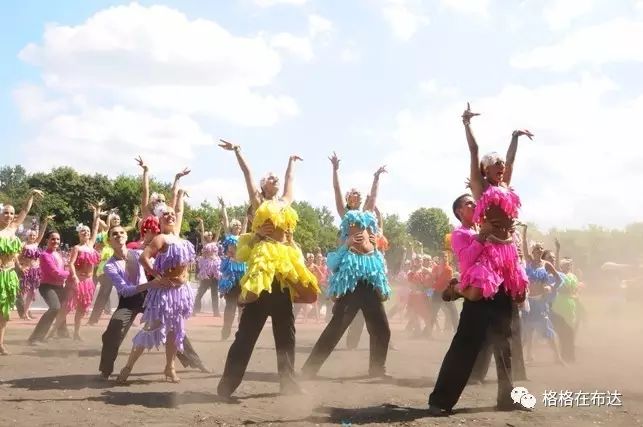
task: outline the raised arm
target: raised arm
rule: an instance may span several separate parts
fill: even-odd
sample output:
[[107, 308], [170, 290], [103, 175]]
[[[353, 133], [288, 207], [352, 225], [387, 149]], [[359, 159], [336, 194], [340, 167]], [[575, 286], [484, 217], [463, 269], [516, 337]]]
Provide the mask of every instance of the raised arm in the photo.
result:
[[198, 224], [198, 231], [200, 238], [202, 247], [204, 244], [205, 246], [205, 241], [204, 237], [205, 233], [204, 225], [204, 221], [201, 217], [197, 218]]
[[528, 225], [524, 224], [522, 230], [521, 237], [522, 243], [521, 241], [522, 247], [523, 255], [528, 264], [532, 264], [535, 262], [534, 261], [529, 250], [527, 240], [527, 226]]
[[181, 228], [184, 211], [184, 200], [187, 195], [188, 194], [182, 189], [177, 192], [177, 198], [175, 210], [176, 220], [173, 233], [178, 236], [180, 235]]
[[241, 153], [241, 147], [238, 145], [234, 145], [222, 139], [221, 140], [220, 147], [228, 151], [234, 151], [236, 157], [245, 179], [250, 203], [255, 211], [261, 203], [251, 172], [244, 158]]
[[374, 206], [374, 212], [376, 216], [378, 222], [378, 226], [380, 234], [384, 235], [384, 224], [382, 216], [380, 211], [377, 206]]
[[364, 211], [373, 211], [377, 201], [377, 197], [379, 184], [379, 179], [381, 174], [386, 172], [386, 166], [381, 166], [375, 173], [369, 197], [364, 207]]
[[224, 199], [220, 196], [218, 199], [220, 206], [220, 215], [222, 222], [224, 230], [224, 234], [228, 232], [229, 232], [229, 226], [230, 228], [229, 219], [227, 212]]
[[93, 220], [91, 232], [90, 237], [88, 244], [91, 247], [93, 247], [97, 236], [100, 223], [100, 215], [101, 211], [102, 201], [95, 205], [90, 205], [93, 211]]
[[291, 155], [289, 158], [288, 164], [285, 175], [284, 184], [284, 190], [282, 198], [285, 202], [290, 203], [293, 201], [293, 195], [294, 171], [293, 173], [294, 165], [295, 161], [303, 161], [303, 159], [296, 155]]
[[480, 114], [471, 112], [470, 105], [471, 104], [467, 103], [467, 108], [462, 115], [462, 120], [465, 128], [465, 132], [470, 154], [470, 174], [469, 183], [474, 199], [478, 200], [484, 191], [484, 186], [482, 173], [480, 169], [479, 148], [476, 140], [470, 128], [470, 121], [472, 117], [479, 115]]
[[181, 177], [188, 175], [191, 171], [187, 168], [184, 168], [183, 170], [179, 172], [175, 175], [175, 179], [173, 183], [172, 190], [172, 197], [170, 206], [176, 210], [177, 208], [178, 199], [179, 195], [179, 188], [178, 184]]
[[337, 156], [335, 152], [333, 152], [332, 156], [329, 157], [333, 167], [333, 186], [335, 198], [336, 207], [340, 220], [344, 215], [346, 210], [340, 186], [338, 173], [340, 160]]
[[28, 198], [25, 202], [22, 209], [19, 213], [14, 219], [14, 223], [16, 227], [23, 223], [25, 219], [32, 207], [35, 197], [37, 196], [41, 198], [45, 195], [42, 191], [36, 189], [32, 189]]
[[149, 199], [150, 195], [149, 186], [149, 168], [144, 162], [141, 156], [135, 159], [137, 163], [143, 170], [142, 182], [143, 184], [140, 207], [143, 217], [147, 217], [148, 215], [152, 215], [153, 213], [148, 211]]
[[55, 215], [49, 215], [44, 218], [40, 225], [39, 232], [39, 233], [37, 237], [36, 245], [40, 245], [41, 242], [44, 237], [48, 223], [55, 218]]
[[531, 141], [533, 138], [533, 134], [528, 130], [516, 130], [512, 133], [512, 137], [506, 156], [506, 162], [504, 176], [504, 181], [509, 187], [511, 180], [517, 151], [518, 143], [518, 138], [523, 135], [527, 135]]
[[126, 232], [129, 232], [138, 228], [139, 216], [139, 207], [135, 206], [132, 214], [132, 218], [130, 224], [125, 227], [124, 228]]
[[556, 270], [560, 271], [560, 243], [558, 239], [559, 238], [555, 238], [555, 266]]

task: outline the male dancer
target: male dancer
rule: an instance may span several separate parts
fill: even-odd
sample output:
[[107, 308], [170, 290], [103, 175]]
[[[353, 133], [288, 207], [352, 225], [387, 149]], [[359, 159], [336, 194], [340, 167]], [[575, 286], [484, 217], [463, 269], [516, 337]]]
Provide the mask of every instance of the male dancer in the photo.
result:
[[[461, 295], [452, 284], [444, 291], [443, 300], [453, 300], [465, 295], [465, 300], [456, 333], [446, 354], [434, 389], [429, 398], [429, 412], [435, 416], [448, 415], [458, 400], [468, 380], [479, 352], [486, 338], [490, 339], [493, 346], [498, 379], [497, 409], [506, 411], [523, 408], [514, 404], [511, 398], [512, 383], [511, 370], [511, 297], [501, 290], [490, 299], [481, 298], [480, 289], [470, 287], [465, 289]], [[461, 274], [473, 265], [483, 249], [483, 245], [491, 230], [485, 227], [476, 234], [473, 218], [476, 203], [470, 195], [466, 194], [457, 198], [453, 204], [453, 212], [462, 225], [452, 233], [451, 240], [454, 254], [458, 259]]]
[[[119, 298], [118, 308], [113, 314], [105, 332], [102, 336], [103, 344], [99, 368], [102, 378], [108, 379], [113, 370], [115, 361], [121, 344], [137, 315], [144, 312], [143, 306], [146, 290], [155, 286], [160, 286], [164, 284], [156, 280], [145, 284], [146, 276], [138, 260], [143, 250], [131, 250], [126, 247], [127, 233], [122, 226], [114, 226], [108, 232], [109, 242], [115, 253], [107, 262], [105, 266], [105, 273], [117, 291]], [[184, 353], [178, 353], [177, 357], [183, 366], [195, 368], [206, 373], [210, 372], [197, 355], [186, 336], [184, 340]], [[141, 233], [149, 241], [154, 235], [155, 230], [152, 223], [157, 218], [151, 217], [142, 224]]]

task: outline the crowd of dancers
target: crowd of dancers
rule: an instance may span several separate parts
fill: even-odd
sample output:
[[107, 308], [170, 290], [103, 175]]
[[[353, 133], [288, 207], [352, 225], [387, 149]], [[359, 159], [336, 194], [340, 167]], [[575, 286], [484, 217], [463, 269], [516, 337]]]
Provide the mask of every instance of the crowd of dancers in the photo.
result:
[[[123, 385], [145, 350], [165, 348], [164, 376], [171, 382], [179, 382], [174, 362], [208, 372], [187, 337], [186, 320], [202, 309], [201, 300], [210, 289], [213, 314], [220, 317], [219, 298], [225, 299], [221, 340], [229, 339], [238, 312], [238, 329], [231, 345], [216, 392], [228, 399], [240, 385], [257, 340], [267, 320], [271, 316], [281, 393], [302, 393], [298, 378], [313, 379], [348, 329], [348, 347], [355, 347], [365, 325], [370, 338], [369, 377], [388, 377], [385, 360], [392, 345], [389, 318], [399, 315], [408, 320], [406, 330], [414, 336], [432, 338], [440, 310], [454, 334], [429, 400], [429, 411], [436, 416], [449, 414], [467, 383], [482, 383], [493, 354], [498, 372], [498, 410], [522, 410], [510, 398], [513, 381], [526, 379], [525, 361], [533, 360], [532, 343], [536, 332], [548, 341], [555, 363], [571, 363], [575, 361], [574, 344], [580, 308], [578, 302], [579, 280], [573, 273], [573, 260], [559, 258], [560, 244], [551, 252], [538, 243], [528, 246], [527, 227], [518, 221], [521, 200], [510, 185], [520, 136], [534, 137], [528, 130], [514, 130], [506, 157], [493, 152], [480, 158], [470, 122], [477, 115], [467, 106], [462, 118], [471, 159], [467, 193], [455, 198], [452, 211], [461, 224], [448, 236], [446, 252], [431, 259], [418, 245], [406, 247], [395, 276], [383, 257], [389, 246], [377, 204], [380, 178], [387, 168], [379, 167], [365, 200], [356, 188], [342, 194], [339, 176], [340, 160], [334, 152], [331, 158], [336, 209], [341, 221], [336, 249], [325, 256], [318, 250], [304, 255], [293, 236], [299, 218], [292, 206], [294, 172], [299, 156], [289, 157], [282, 190], [278, 176], [268, 173], [257, 184], [239, 146], [222, 140], [219, 147], [235, 155], [246, 182], [249, 208], [244, 218], [229, 220], [225, 202], [220, 198], [222, 233], [213, 234], [198, 220], [200, 255], [193, 244], [180, 236], [185, 194], [178, 183], [190, 170], [177, 173], [169, 203], [162, 194], [149, 192], [149, 168], [140, 156], [137, 161], [142, 170], [142, 200], [131, 225], [122, 225], [116, 209], [106, 212], [103, 201], [87, 205], [94, 215], [91, 225], [78, 224], [78, 244], [65, 254], [60, 251], [60, 236], [55, 230], [45, 234], [51, 215], [37, 227], [18, 233], [33, 204], [44, 193], [33, 190], [18, 215], [12, 205], [3, 205], [0, 221], [0, 355], [9, 355], [3, 339], [14, 304], [22, 318], [31, 319], [30, 307], [38, 290], [48, 307], [28, 339], [29, 345], [44, 345], [50, 337], [67, 336], [66, 316], [75, 311], [73, 339], [80, 340], [81, 319], [89, 313], [89, 324], [96, 324], [108, 305], [114, 287], [120, 300], [102, 336], [100, 377], [110, 379], [120, 345], [138, 314], [142, 314], [142, 327], [133, 337], [131, 353], [115, 381]], [[305, 320], [312, 314], [319, 322], [323, 306], [327, 323], [302, 368], [301, 375], [295, 375], [295, 320], [302, 307]], [[196, 265], [197, 291], [190, 286], [190, 272]], [[137, 229], [136, 241], [127, 242], [130, 230]], [[455, 300], [465, 299], [459, 316]], [[388, 314], [384, 303], [392, 298]]]

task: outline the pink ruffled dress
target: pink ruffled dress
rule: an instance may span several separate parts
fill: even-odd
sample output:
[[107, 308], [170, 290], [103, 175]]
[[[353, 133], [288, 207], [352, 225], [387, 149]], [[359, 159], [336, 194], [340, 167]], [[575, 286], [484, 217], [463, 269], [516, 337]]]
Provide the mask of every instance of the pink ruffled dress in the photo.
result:
[[[35, 295], [35, 291], [40, 287], [41, 274], [40, 265], [30, 267], [24, 271], [20, 281], [20, 289], [21, 295], [28, 295], [33, 299]], [[42, 251], [40, 249], [37, 244], [28, 244], [23, 247], [21, 255], [26, 258], [32, 260], [39, 260]]]
[[[460, 286], [461, 290], [470, 286], [481, 288], [484, 298], [492, 298], [498, 291], [501, 285], [510, 296], [514, 298], [524, 295], [528, 286], [528, 278], [524, 267], [521, 263], [515, 243], [501, 243], [486, 241], [483, 246], [481, 253], [469, 268], [461, 274]], [[478, 201], [473, 217], [475, 224], [481, 224], [489, 207], [498, 206], [511, 219], [517, 219], [521, 204], [519, 196], [510, 188], [489, 185]]]
[[221, 276], [220, 266], [221, 268], [221, 259], [219, 256], [219, 247], [217, 243], [208, 243], [203, 247], [201, 256], [198, 257], [197, 262], [197, 270], [198, 272], [197, 277], [199, 281], [213, 279], [219, 280]]
[[[71, 288], [67, 295], [66, 308], [68, 312], [75, 311], [86, 313], [91, 305], [95, 289], [95, 285], [92, 276], [88, 278], [80, 281], [75, 287]], [[88, 265], [95, 266], [100, 262], [100, 254], [92, 248], [80, 246], [76, 260], [74, 264], [76, 268]]]

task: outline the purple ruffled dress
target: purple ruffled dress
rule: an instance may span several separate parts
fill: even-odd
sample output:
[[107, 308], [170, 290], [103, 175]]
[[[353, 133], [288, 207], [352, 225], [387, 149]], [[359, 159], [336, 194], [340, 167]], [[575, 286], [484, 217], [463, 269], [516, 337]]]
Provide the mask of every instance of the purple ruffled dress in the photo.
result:
[[[41, 273], [40, 266], [31, 267], [24, 271], [20, 281], [20, 289], [21, 295], [29, 295], [33, 298], [35, 296], [35, 292], [40, 286]], [[35, 244], [28, 244], [23, 247], [22, 252], [22, 256], [31, 260], [39, 260], [41, 252], [41, 249]]]
[[[195, 294], [189, 283], [185, 283], [181, 286], [161, 289], [155, 288], [148, 290], [145, 300], [142, 320], [145, 324], [144, 328], [136, 334], [133, 340], [134, 347], [143, 347], [149, 350], [154, 347], [158, 348], [166, 343], [167, 335], [171, 332], [175, 332], [175, 343], [179, 352], [183, 352], [183, 341], [186, 334], [185, 327], [185, 320], [190, 317], [193, 310]], [[169, 269], [190, 264], [195, 261], [195, 248], [191, 242], [175, 237], [167, 236], [167, 251], [158, 253], [154, 261], [154, 268], [162, 274]]]
[[220, 271], [221, 259], [218, 254], [220, 249], [216, 243], [209, 243], [204, 246], [201, 256], [197, 258], [197, 279], [201, 281], [215, 278], [213, 279], [219, 280], [221, 273]]

